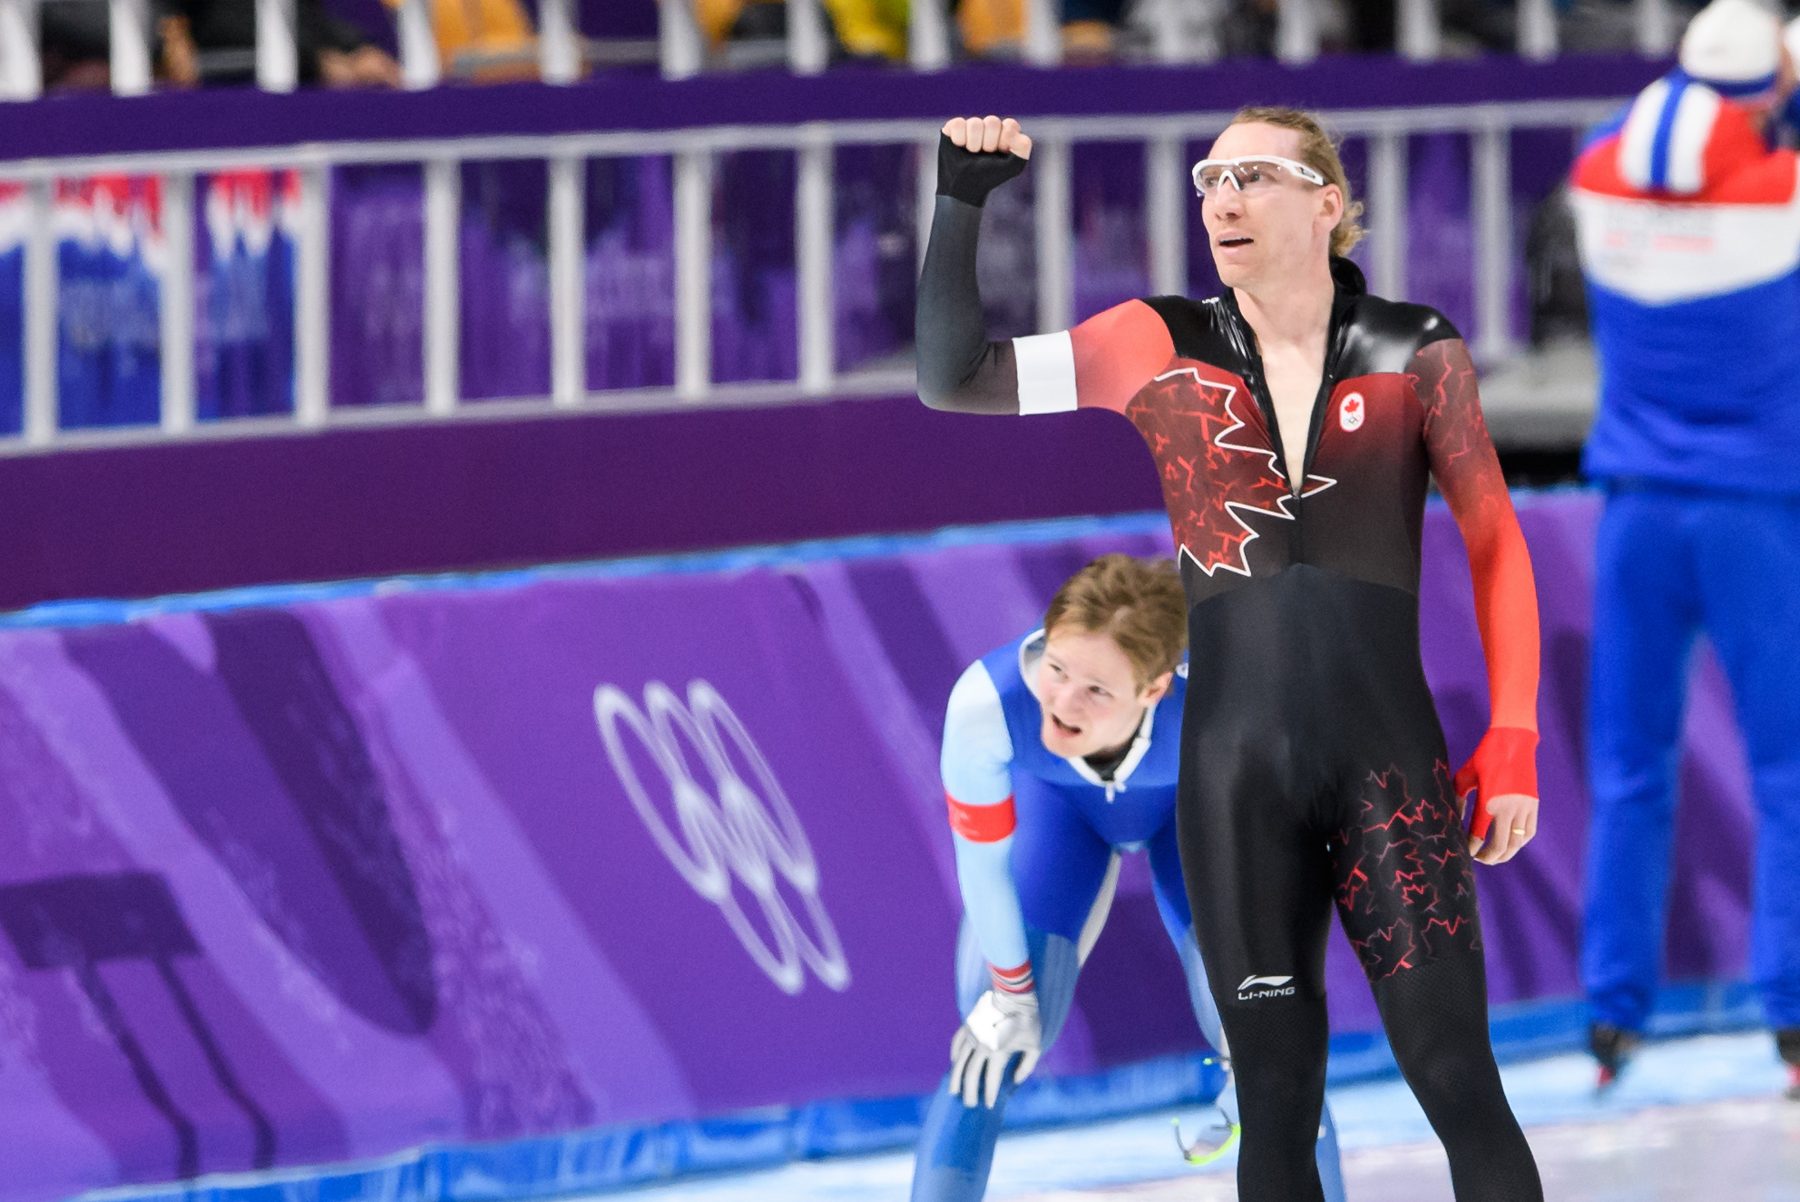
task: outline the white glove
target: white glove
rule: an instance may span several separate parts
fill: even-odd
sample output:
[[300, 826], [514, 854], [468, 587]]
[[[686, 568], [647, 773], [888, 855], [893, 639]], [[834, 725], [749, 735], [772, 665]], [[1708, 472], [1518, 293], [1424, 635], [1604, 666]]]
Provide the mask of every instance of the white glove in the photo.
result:
[[979, 1098], [989, 1109], [996, 1104], [1007, 1065], [1015, 1054], [1020, 1058], [1013, 1079], [1022, 1083], [1032, 1072], [1042, 1053], [1042, 1036], [1036, 992], [1014, 994], [991, 989], [982, 995], [955, 1035], [951, 1051], [952, 1066], [948, 1091], [961, 1094], [964, 1105], [973, 1109]]

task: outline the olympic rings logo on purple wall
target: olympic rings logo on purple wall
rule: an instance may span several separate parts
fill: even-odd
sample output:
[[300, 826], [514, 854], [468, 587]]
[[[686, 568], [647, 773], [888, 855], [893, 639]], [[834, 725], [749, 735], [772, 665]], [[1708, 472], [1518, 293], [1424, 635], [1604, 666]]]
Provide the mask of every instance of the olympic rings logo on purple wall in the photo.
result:
[[[851, 975], [838, 934], [819, 896], [820, 874], [803, 826], [759, 747], [725, 700], [707, 680], [690, 681], [686, 704], [660, 680], [646, 684], [642, 709], [621, 689], [602, 684], [594, 692], [595, 717], [614, 771], [658, 848], [695, 891], [718, 908], [751, 958], [784, 992], [796, 996], [804, 986], [806, 967], [832, 990], [847, 990]], [[626, 749], [626, 729], [654, 761], [670, 794], [660, 805], [651, 795]], [[744, 911], [734, 881], [749, 891], [768, 926], [766, 936]], [[711, 788], [695, 779], [696, 764]], [[796, 899], [804, 912], [804, 921], [791, 904]]]

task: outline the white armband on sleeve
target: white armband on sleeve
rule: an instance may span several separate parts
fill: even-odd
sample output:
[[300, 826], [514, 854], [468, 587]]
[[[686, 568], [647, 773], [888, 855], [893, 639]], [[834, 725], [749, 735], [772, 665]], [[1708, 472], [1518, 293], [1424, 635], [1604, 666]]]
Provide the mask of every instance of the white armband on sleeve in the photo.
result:
[[1024, 415], [1074, 411], [1078, 404], [1073, 344], [1069, 331], [1013, 338], [1019, 393], [1019, 413]]

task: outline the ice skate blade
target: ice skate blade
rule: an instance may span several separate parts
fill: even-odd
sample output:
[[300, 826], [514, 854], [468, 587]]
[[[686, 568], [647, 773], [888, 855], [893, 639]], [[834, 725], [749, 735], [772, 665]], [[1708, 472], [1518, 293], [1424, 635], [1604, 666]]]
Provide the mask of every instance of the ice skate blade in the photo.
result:
[[[1198, 1167], [1213, 1164], [1231, 1152], [1237, 1145], [1241, 1131], [1240, 1125], [1235, 1123], [1229, 1124], [1222, 1139], [1215, 1143], [1209, 1141], [1205, 1135], [1190, 1143], [1182, 1136], [1179, 1119], [1173, 1119], [1172, 1123], [1178, 1148], [1186, 1164]], [[1216, 1124], [1206, 1129], [1210, 1132], [1220, 1130]]]

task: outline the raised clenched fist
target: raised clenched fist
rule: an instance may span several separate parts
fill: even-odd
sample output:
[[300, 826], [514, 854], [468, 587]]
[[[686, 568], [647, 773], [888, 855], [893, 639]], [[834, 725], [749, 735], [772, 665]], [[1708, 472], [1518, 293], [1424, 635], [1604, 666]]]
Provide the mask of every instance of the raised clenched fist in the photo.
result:
[[1013, 118], [1002, 119], [992, 115], [985, 117], [952, 118], [942, 127], [939, 150], [938, 194], [980, 207], [991, 190], [1024, 171], [1033, 142]]
[[990, 115], [986, 117], [953, 118], [946, 122], [941, 131], [955, 146], [979, 153], [1007, 152], [1015, 154], [1022, 159], [1029, 159], [1033, 140], [1023, 132], [1018, 120]]

